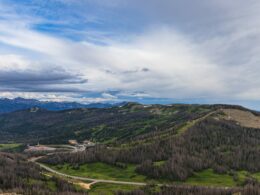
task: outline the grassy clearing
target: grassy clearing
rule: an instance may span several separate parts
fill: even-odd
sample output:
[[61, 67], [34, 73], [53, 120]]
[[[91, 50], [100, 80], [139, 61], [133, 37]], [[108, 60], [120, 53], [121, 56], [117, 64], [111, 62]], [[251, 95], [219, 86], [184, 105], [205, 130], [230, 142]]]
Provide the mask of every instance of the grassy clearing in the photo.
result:
[[165, 164], [167, 162], [165, 161], [155, 161], [157, 162], [153, 162], [154, 166], [161, 166]]
[[[116, 184], [102, 183], [98, 183], [91, 185], [91, 186], [90, 190], [87, 190], [81, 186], [76, 183], [80, 181], [78, 181], [69, 179], [66, 180], [72, 183], [73, 183], [77, 190], [82, 191], [82, 190], [86, 192], [90, 195], [98, 195], [103, 194], [110, 195], [114, 195], [114, 192], [117, 191], [121, 190], [122, 191], [130, 191], [141, 188], [139, 187], [141, 186], [128, 185]], [[56, 186], [51, 186], [51, 184], [48, 184], [48, 188], [53, 189], [51, 190], [55, 189]], [[48, 174], [50, 177], [54, 176], [58, 177], [56, 175], [52, 173], [48, 173]], [[59, 178], [63, 178], [63, 179], [65, 178], [61, 177]], [[84, 183], [86, 183], [85, 181]]]
[[54, 192], [57, 190], [57, 187], [55, 182], [51, 180], [48, 179], [48, 177], [46, 181], [45, 181], [33, 179], [29, 178], [27, 181], [28, 184], [31, 185], [37, 184], [40, 185], [45, 185], [46, 187], [47, 188]]
[[47, 183], [47, 189], [48, 187], [51, 191], [55, 192], [57, 189], [56, 183], [53, 181], [49, 181], [51, 180], [47, 181], [46, 185]]
[[246, 179], [250, 174], [246, 171], [237, 171], [236, 173], [238, 177], [237, 181], [236, 182], [238, 186], [240, 185], [244, 185], [243, 184]]
[[98, 195], [103, 194], [110, 195], [114, 195], [114, 192], [119, 191], [123, 191], [125, 192], [134, 190], [139, 188], [140, 187], [129, 185], [120, 185], [114, 184], [100, 183], [96, 183], [98, 184], [94, 184], [88, 192], [89, 195]]
[[17, 143], [13, 143], [11, 144], [0, 144], [0, 151], [12, 149], [18, 148], [18, 147], [22, 145]]
[[[140, 182], [155, 183], [182, 183], [180, 182], [163, 180], [154, 180], [150, 179], [143, 175], [141, 175], [135, 172], [136, 165], [129, 165], [124, 169], [120, 168], [110, 165], [102, 163], [92, 163], [83, 165], [76, 169], [67, 164], [63, 165], [50, 166], [54, 169], [60, 172], [70, 175], [76, 176], [87, 177], [96, 179], [100, 179], [111, 180]], [[215, 173], [212, 169], [208, 169], [200, 172], [195, 172], [193, 176], [189, 177], [184, 183], [192, 185], [208, 186], [212, 186], [229, 187], [238, 186], [242, 185], [245, 180], [248, 176], [254, 177], [260, 181], [260, 173], [250, 174], [246, 171], [236, 171], [237, 178], [235, 181], [233, 176], [229, 174], [219, 174]], [[157, 161], [159, 162], [155, 162], [155, 166], [160, 166], [166, 162], [162, 161]], [[121, 190], [120, 185], [114, 185], [119, 187]], [[100, 190], [100, 187], [96, 189]]]
[[235, 181], [232, 175], [226, 174], [221, 174], [213, 173], [215, 172], [211, 169], [208, 169], [200, 172], [197, 172], [191, 177], [187, 179], [185, 183], [193, 185], [212, 186], [223, 186], [227, 187], [240, 186], [243, 184], [247, 177], [251, 177], [256, 178], [259, 182], [260, 180], [260, 173], [258, 173], [250, 174], [249, 172], [245, 171], [238, 171], [234, 173], [237, 174], [237, 178]]
[[70, 175], [76, 176], [87, 177], [97, 179], [115, 180], [126, 181], [131, 181], [142, 182], [146, 180], [146, 177], [135, 172], [136, 166], [137, 165], [133, 165], [129, 164], [126, 168], [120, 168], [103, 163], [91, 163], [83, 165], [80, 166], [76, 169], [69, 165], [68, 164], [62, 165], [50, 166], [54, 169], [60, 172]]
[[211, 112], [200, 118], [190, 121], [187, 122], [184, 126], [177, 130], [177, 134], [176, 134], [177, 136], [181, 135], [186, 132], [186, 131], [197, 123], [205, 119], [214, 113], [216, 111], [212, 111], [214, 112]]
[[200, 172], [197, 172], [191, 177], [187, 179], [185, 183], [193, 185], [212, 186], [224, 186], [231, 187], [236, 185], [236, 183], [233, 179], [233, 177], [227, 174], [216, 174], [212, 169], [208, 169]]
[[259, 173], [255, 173], [251, 175], [258, 180], [260, 183], [260, 172]]
[[187, 131], [189, 128], [196, 124], [197, 121], [195, 120], [193, 121], [188, 121], [184, 126], [177, 130], [177, 135], [180, 135]]

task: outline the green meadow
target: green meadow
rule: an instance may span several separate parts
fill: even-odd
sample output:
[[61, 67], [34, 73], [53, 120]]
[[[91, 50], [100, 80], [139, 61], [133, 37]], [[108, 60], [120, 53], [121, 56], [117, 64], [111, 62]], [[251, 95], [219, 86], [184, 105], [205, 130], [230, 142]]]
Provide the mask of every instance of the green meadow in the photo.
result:
[[139, 188], [139, 187], [131, 185], [120, 185], [114, 184], [100, 183], [96, 183], [98, 184], [94, 184], [88, 192], [89, 195], [99, 195], [101, 194], [112, 195], [116, 194], [113, 192], [119, 191], [123, 191], [125, 192], [135, 190]]
[[21, 144], [15, 143], [11, 143], [9, 144], [0, 144], [0, 151], [12, 149], [19, 148], [17, 147], [21, 146]]
[[126, 168], [120, 168], [103, 163], [97, 162], [99, 163], [93, 163], [85, 164], [80, 166], [76, 169], [69, 165], [68, 164], [62, 165], [50, 166], [54, 169], [60, 172], [75, 176], [87, 177], [97, 179], [114, 180], [127, 181], [131, 181], [142, 182], [146, 180], [146, 177], [135, 172], [136, 166], [137, 165], [133, 165], [129, 164]]
[[[121, 168], [103, 163], [97, 162], [99, 163], [91, 163], [82, 165], [77, 168], [72, 167], [72, 166], [67, 164], [63, 165], [49, 166], [60, 172], [70, 175], [76, 176], [87, 177], [95, 179], [113, 180], [124, 181], [142, 182], [151, 183], [175, 183], [180, 184], [183, 182], [173, 181], [161, 180], [157, 180], [150, 179], [146, 177], [135, 172], [136, 165], [130, 164], [125, 168]], [[260, 173], [251, 174], [246, 171], [238, 171], [231, 174], [218, 174], [213, 171], [213, 169], [207, 169], [199, 172], [196, 172], [183, 183], [191, 185], [210, 186], [217, 186], [226, 187], [241, 186], [247, 177], [254, 177], [260, 181]], [[155, 162], [155, 166], [160, 166], [165, 161]], [[234, 178], [234, 174], [236, 174], [236, 179]], [[116, 186], [122, 186], [114, 184]]]

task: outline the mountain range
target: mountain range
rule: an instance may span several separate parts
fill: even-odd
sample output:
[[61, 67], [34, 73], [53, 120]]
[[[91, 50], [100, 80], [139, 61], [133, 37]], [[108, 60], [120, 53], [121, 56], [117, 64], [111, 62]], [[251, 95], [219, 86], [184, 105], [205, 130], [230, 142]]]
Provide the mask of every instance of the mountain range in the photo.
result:
[[114, 104], [110, 103], [97, 103], [83, 104], [75, 102], [57, 102], [45, 101], [41, 101], [34, 99], [26, 99], [19, 97], [18, 98], [12, 99], [4, 98], [0, 99], [0, 113], [7, 113], [19, 110], [23, 110], [35, 107], [55, 111], [71, 109], [82, 108], [106, 108], [123, 104], [123, 103]]

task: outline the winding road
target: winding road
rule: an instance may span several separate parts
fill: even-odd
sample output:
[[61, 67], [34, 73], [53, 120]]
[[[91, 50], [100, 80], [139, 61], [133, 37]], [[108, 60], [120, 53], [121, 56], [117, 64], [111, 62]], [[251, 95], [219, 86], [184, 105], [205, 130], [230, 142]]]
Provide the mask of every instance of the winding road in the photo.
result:
[[31, 158], [29, 161], [33, 162], [37, 164], [42, 168], [49, 172], [53, 173], [60, 176], [72, 179], [84, 181], [87, 181], [95, 183], [100, 183], [98, 182], [105, 183], [118, 184], [133, 185], [144, 186], [148, 184], [146, 183], [136, 182], [120, 181], [112, 180], [96, 179], [84, 177], [74, 176], [62, 173], [55, 170], [45, 165], [38, 162], [35, 162], [39, 159], [43, 157], [38, 157], [36, 158]]
[[[137, 182], [135, 182], [121, 181], [113, 180], [95, 179], [91, 178], [75, 176], [65, 174], [57, 171], [47, 166], [40, 163], [33, 161], [37, 164], [42, 168], [46, 170], [57, 175], [59, 175], [66, 178], [78, 180], [83, 181], [89, 181], [91, 185], [97, 183], [103, 183], [118, 184], [133, 185], [140, 186], [144, 186], [148, 184], [147, 183]], [[214, 188], [226, 190], [231, 188], [229, 187], [224, 187], [212, 186], [208, 186], [204, 188]], [[156, 184], [159, 186], [170, 186], [172, 185], [166, 184]], [[186, 185], [183, 187], [187, 187]], [[181, 185], [180, 186], [181, 188]]]
[[[127, 185], [144, 186], [148, 184], [148, 183], [137, 182], [123, 181], [113, 180], [97, 179], [85, 177], [74, 176], [62, 173], [55, 170], [45, 165], [38, 162], [36, 161], [39, 159], [43, 157], [44, 156], [39, 156], [41, 157], [36, 157], [29, 159], [29, 161], [39, 165], [42, 169], [44, 169], [49, 172], [63, 177], [64, 178], [72, 179], [84, 182], [90, 182], [88, 188], [90, 188], [90, 186], [96, 183], [106, 183], [123, 185]], [[230, 189], [230, 187], [226, 187], [208, 186], [204, 188], [215, 188], [225, 190]], [[155, 185], [162, 186], [170, 186], [172, 185], [166, 184], [161, 184], [159, 183]], [[238, 193], [240, 189], [238, 188]], [[185, 186], [187, 187], [186, 184]]]

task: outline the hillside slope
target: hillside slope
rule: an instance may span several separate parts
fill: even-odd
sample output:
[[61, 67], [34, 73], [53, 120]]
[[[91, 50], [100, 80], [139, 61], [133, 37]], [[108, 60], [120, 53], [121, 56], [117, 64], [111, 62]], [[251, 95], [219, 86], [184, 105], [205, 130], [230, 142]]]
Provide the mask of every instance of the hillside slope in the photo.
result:
[[209, 178], [216, 183], [210, 183], [214, 185], [225, 184], [224, 182], [214, 180], [214, 178], [228, 178], [228, 187], [255, 185], [260, 181], [260, 144], [259, 113], [239, 106], [223, 105], [143, 105], [135, 103], [129, 103], [120, 107], [97, 109], [75, 109], [63, 111], [49, 111], [41, 109], [32, 109], [6, 114], [0, 116], [0, 139], [7, 142], [34, 143], [38, 142], [45, 143], [64, 143], [71, 139], [83, 140], [90, 139], [100, 143], [95, 146], [80, 152], [62, 154], [58, 153], [41, 159], [41, 161], [68, 173], [83, 173], [89, 176], [86, 167], [90, 167], [91, 172], [103, 170], [97, 174], [105, 176], [107, 170], [118, 170], [118, 172], [131, 171], [132, 179], [138, 174], [139, 178], [153, 180], [159, 182], [189, 182], [191, 177], [200, 178], [199, 174], [210, 174], [213, 178]]
[[42, 170], [39, 166], [27, 161], [25, 156], [21, 155], [4, 153], [0, 152], [0, 193], [3, 194], [33, 194], [37, 195], [44, 194], [52, 195], [79, 194], [84, 194], [83, 192], [78, 190], [71, 184], [66, 181], [56, 177], [46, 177], [43, 173], [42, 175]]
[[[160, 179], [164, 179], [168, 181], [180, 181], [184, 182], [196, 173], [204, 170], [218, 174], [228, 175], [231, 176], [232, 185], [243, 185], [247, 183], [252, 183], [260, 181], [259, 175], [260, 169], [260, 129], [246, 126], [252, 123], [255, 119], [259, 117], [258, 113], [250, 111], [240, 107], [215, 105], [207, 108], [211, 108], [204, 113], [203, 116], [196, 115], [196, 119], [185, 121], [184, 125], [172, 128], [171, 131], [165, 130], [155, 133], [149, 133], [116, 145], [113, 147], [107, 147], [104, 145], [99, 145], [94, 148], [90, 148], [83, 152], [67, 155], [54, 155], [42, 160], [43, 162], [55, 165], [67, 163], [73, 166], [82, 165], [89, 163], [102, 162], [113, 166], [122, 167], [132, 164], [136, 165], [136, 173], [147, 176], [149, 178]], [[243, 115], [250, 116], [246, 124], [242, 123], [240, 117]], [[196, 113], [201, 113], [201, 108], [205, 109], [204, 106], [195, 107]], [[240, 113], [239, 117], [233, 116], [234, 113]], [[243, 173], [243, 179], [239, 174]], [[230, 110], [232, 109], [232, 119]]]
[[220, 109], [225, 108], [236, 108], [240, 110], [246, 110], [240, 107], [220, 105], [169, 105], [165, 106], [161, 105], [144, 105], [133, 103], [129, 103], [121, 107], [103, 108], [98, 109], [92, 108], [76, 109], [61, 111], [51, 111], [40, 109], [31, 109], [0, 115], [0, 140], [7, 142], [35, 143], [39, 141], [42, 143], [65, 143], [70, 139], [76, 139], [80, 140], [91, 139], [97, 142], [110, 143], [121, 142], [126, 142], [130, 140], [140, 140], [149, 139], [158, 136], [166, 136], [178, 134], [193, 125], [194, 121]]

